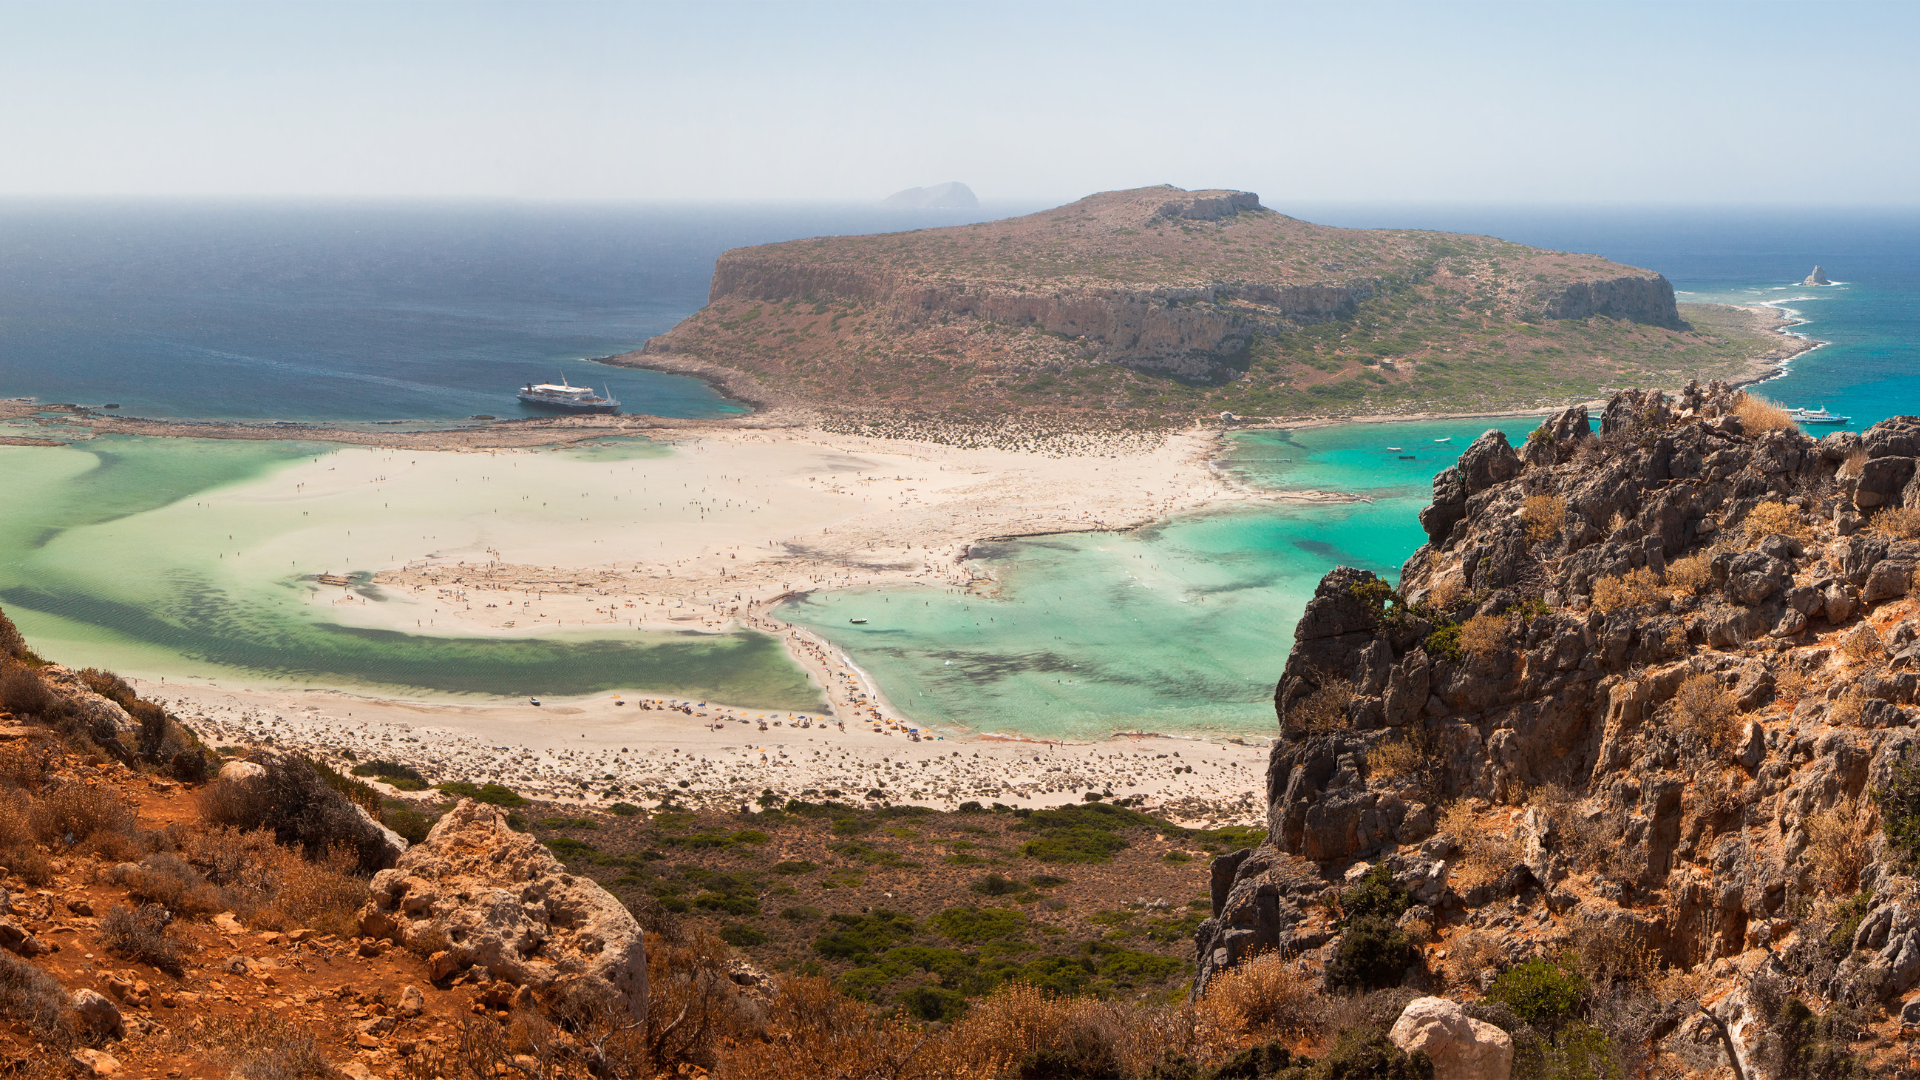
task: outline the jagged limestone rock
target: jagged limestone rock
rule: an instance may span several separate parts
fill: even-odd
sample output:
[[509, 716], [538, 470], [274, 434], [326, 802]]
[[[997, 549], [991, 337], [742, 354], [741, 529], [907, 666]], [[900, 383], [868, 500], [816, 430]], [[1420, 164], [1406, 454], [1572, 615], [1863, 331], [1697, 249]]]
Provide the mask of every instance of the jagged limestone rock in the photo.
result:
[[[1267, 768], [1268, 838], [1214, 866], [1214, 916], [1198, 929], [1199, 984], [1260, 947], [1302, 953], [1326, 940], [1303, 929], [1305, 901], [1364, 861], [1388, 860], [1397, 880], [1442, 925], [1493, 901], [1514, 898], [1558, 916], [1562, 932], [1636, 941], [1669, 963], [1693, 967], [1790, 938], [1803, 910], [1787, 902], [1831, 886], [1816, 884], [1811, 825], [1816, 817], [1868, 806], [1908, 747], [1920, 761], [1914, 706], [1920, 698], [1920, 619], [1877, 634], [1861, 618], [1911, 591], [1920, 542], [1858, 526], [1878, 507], [1920, 507], [1920, 417], [1896, 417], [1865, 431], [1814, 438], [1792, 429], [1746, 431], [1732, 387], [1691, 384], [1676, 395], [1624, 390], [1606, 403], [1594, 434], [1584, 408], [1550, 416], [1517, 453], [1495, 432], [1474, 441], [1455, 468], [1440, 473], [1421, 522], [1430, 540], [1405, 563], [1398, 587], [1366, 571], [1338, 567], [1323, 579], [1303, 613], [1274, 696], [1280, 731]], [[1831, 999], [1886, 1003], [1920, 983], [1920, 922], [1884, 890], [1895, 874], [1874, 839], [1857, 887], [1874, 895], [1858, 949], [1821, 988]], [[1505, 812], [1550, 789], [1570, 793], [1554, 811], [1537, 802], [1513, 822], [1515, 865], [1458, 885], [1450, 836], [1422, 845], [1437, 807], [1466, 798]], [[1416, 747], [1418, 766], [1377, 771], [1368, 762], [1384, 743]], [[1724, 704], [1697, 714], [1675, 701], [1683, 685], [1711, 686]], [[1577, 843], [1604, 846], [1603, 869], [1578, 868]], [[1523, 513], [1530, 499], [1565, 512], [1545, 517]], [[1872, 646], [1828, 634], [1874, 635]], [[1773, 704], [1790, 684], [1790, 711]]]
[[426, 840], [408, 850], [395, 866], [374, 876], [370, 900], [361, 913], [362, 932], [372, 937], [393, 940], [419, 953], [435, 952], [435, 970], [449, 973], [476, 965], [485, 967], [490, 977], [531, 989], [541, 999], [614, 1005], [644, 1019], [648, 996], [646, 958], [641, 929], [630, 912], [593, 880], [572, 875], [535, 837], [509, 829], [505, 811], [464, 799], [435, 825]]

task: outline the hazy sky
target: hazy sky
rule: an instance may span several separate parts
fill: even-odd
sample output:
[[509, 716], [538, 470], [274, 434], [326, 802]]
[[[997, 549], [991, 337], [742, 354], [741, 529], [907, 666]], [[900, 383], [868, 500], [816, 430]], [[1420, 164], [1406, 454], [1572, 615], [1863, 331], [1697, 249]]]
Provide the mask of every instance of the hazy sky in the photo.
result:
[[1269, 205], [1325, 200], [1859, 204], [1920, 203], [1920, 5], [1906, 4], [906, 4], [0, 4], [0, 195], [333, 196], [661, 200], [875, 200], [898, 188], [961, 179], [988, 201], [1031, 202], [1154, 183], [1259, 190]]

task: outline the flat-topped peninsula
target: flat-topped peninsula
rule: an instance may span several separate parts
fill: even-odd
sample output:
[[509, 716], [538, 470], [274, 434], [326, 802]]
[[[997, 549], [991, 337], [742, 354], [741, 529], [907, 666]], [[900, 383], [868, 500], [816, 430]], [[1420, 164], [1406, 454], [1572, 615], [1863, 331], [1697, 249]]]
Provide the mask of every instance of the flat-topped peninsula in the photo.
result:
[[1488, 237], [1413, 230], [1360, 230], [1316, 225], [1267, 209], [1251, 192], [1158, 187], [1097, 194], [1063, 207], [1002, 221], [888, 234], [809, 239], [730, 250], [717, 260], [708, 306], [621, 362], [707, 374], [766, 400], [840, 411], [921, 410], [959, 419], [1038, 413], [1132, 423], [1188, 420], [1220, 411], [1276, 416], [1516, 408], [1592, 396], [1609, 384], [1741, 375], [1797, 351], [1793, 341], [1768, 332], [1771, 316], [1704, 304], [1679, 307], [1665, 277], [1596, 256], [1549, 251]]

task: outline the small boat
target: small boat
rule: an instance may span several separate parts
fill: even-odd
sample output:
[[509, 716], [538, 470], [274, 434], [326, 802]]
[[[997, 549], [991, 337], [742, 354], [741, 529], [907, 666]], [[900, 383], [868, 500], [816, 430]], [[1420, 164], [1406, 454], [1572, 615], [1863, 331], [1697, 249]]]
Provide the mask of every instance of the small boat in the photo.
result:
[[1796, 408], [1787, 410], [1789, 416], [1798, 423], [1835, 425], [1847, 423], [1852, 417], [1832, 414], [1823, 406], [1816, 410], [1810, 410], [1803, 408]]
[[540, 706], [541, 704], [540, 698], [533, 697], [529, 699], [530, 704], [534, 706]]
[[1445, 437], [1441, 438], [1437, 438], [1433, 441], [1438, 444], [1443, 444], [1450, 443], [1453, 439], [1450, 437]]
[[865, 618], [850, 618], [850, 623], [855, 625], [866, 624], [869, 620]]
[[1417, 460], [1415, 455], [1403, 454], [1398, 456], [1400, 460]]
[[1391, 452], [1395, 452], [1400, 451], [1403, 447], [1395, 446], [1390, 446], [1385, 449]]

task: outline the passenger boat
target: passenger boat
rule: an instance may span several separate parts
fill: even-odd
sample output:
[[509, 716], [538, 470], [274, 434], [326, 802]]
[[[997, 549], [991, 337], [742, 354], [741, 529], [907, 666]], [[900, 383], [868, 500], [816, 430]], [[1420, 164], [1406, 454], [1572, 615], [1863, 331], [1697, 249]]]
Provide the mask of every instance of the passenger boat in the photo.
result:
[[1835, 425], [1847, 423], [1852, 417], [1832, 414], [1824, 406], [1816, 410], [1797, 408], [1787, 410], [1789, 416], [1798, 423], [1824, 425]]
[[574, 412], [603, 413], [613, 413], [617, 410], [620, 403], [610, 397], [597, 394], [589, 388], [572, 388], [563, 375], [562, 382], [558, 384], [527, 384], [516, 394], [519, 399], [530, 404]]
[[850, 623], [856, 625], [865, 624], [869, 621], [865, 618], [850, 618]]

